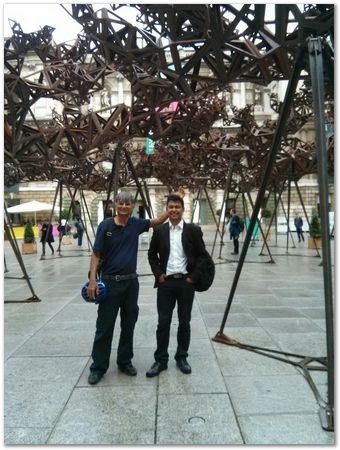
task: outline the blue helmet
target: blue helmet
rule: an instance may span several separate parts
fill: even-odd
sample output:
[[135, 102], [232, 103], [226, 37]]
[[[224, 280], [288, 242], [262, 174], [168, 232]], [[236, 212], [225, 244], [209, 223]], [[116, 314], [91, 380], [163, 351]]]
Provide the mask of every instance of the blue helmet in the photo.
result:
[[87, 282], [82, 286], [81, 293], [82, 296], [85, 301], [88, 302], [97, 304], [101, 302], [106, 297], [107, 293], [106, 287], [103, 281], [101, 280], [97, 280], [97, 284], [99, 288], [99, 294], [94, 298], [89, 297], [87, 291], [89, 283], [90, 282]]

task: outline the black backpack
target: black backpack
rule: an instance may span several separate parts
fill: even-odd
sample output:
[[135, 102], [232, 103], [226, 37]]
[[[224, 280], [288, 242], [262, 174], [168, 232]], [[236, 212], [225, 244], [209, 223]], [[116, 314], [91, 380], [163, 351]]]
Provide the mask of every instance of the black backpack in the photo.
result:
[[245, 227], [245, 225], [243, 219], [240, 218], [239, 221], [239, 228], [240, 232], [243, 232]]
[[209, 253], [205, 250], [205, 266], [204, 270], [201, 275], [199, 280], [195, 283], [195, 291], [202, 292], [203, 292], [209, 289], [213, 282], [215, 275], [215, 266], [214, 262]]

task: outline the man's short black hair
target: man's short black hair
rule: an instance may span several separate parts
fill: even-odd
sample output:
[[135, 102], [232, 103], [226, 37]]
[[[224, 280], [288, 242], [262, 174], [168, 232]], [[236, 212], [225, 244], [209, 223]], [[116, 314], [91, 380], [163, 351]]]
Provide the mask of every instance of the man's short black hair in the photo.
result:
[[170, 201], [174, 202], [182, 204], [181, 205], [183, 209], [184, 207], [184, 202], [182, 197], [176, 194], [170, 194], [167, 196], [167, 200], [166, 205], [167, 203], [167, 206]]

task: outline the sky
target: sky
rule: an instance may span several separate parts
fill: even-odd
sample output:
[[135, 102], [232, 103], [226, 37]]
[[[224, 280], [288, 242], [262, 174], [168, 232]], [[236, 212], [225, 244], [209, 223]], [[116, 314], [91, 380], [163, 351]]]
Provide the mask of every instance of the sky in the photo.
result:
[[[23, 31], [26, 33], [37, 31], [46, 24], [56, 29], [53, 33], [54, 40], [57, 44], [75, 39], [77, 34], [81, 32], [82, 28], [62, 7], [60, 3], [42, 3], [22, 2], [18, 3], [10, 2], [5, 2], [3, 5], [3, 36], [8, 37], [12, 36], [12, 32], [8, 19], [12, 19], [19, 23]], [[91, 3], [96, 10], [110, 5], [110, 3]], [[130, 19], [130, 23], [134, 23], [134, 17], [129, 17], [127, 13], [124, 19]]]
[[8, 37], [12, 35], [12, 31], [10, 27], [8, 19], [12, 19], [19, 23], [24, 32], [29, 33], [29, 32], [38, 31], [42, 26], [47, 25], [54, 27], [56, 29], [53, 34], [54, 40], [59, 43], [68, 41], [77, 37], [77, 33], [81, 33], [81, 26], [64, 11], [60, 4], [46, 3], [41, 4], [33, 3], [29, 4], [17, 3], [3, 3], [3, 33], [4, 37]]

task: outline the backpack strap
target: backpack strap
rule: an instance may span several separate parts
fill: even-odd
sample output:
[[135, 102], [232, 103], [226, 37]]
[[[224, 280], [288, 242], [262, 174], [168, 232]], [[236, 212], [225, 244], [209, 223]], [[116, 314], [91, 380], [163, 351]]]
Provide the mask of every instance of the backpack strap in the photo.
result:
[[[113, 228], [114, 221], [113, 217], [111, 218], [105, 219], [106, 224], [105, 224], [104, 245], [104, 250], [99, 261], [99, 264], [97, 268], [97, 278], [101, 278], [102, 265], [106, 256], [108, 245], [109, 238], [111, 237]], [[90, 278], [90, 270], [88, 273], [88, 278]]]
[[106, 219], [106, 228], [104, 236], [104, 249], [101, 260], [104, 260], [107, 251], [109, 239], [111, 237], [114, 223], [114, 219], [113, 217], [111, 218]]

